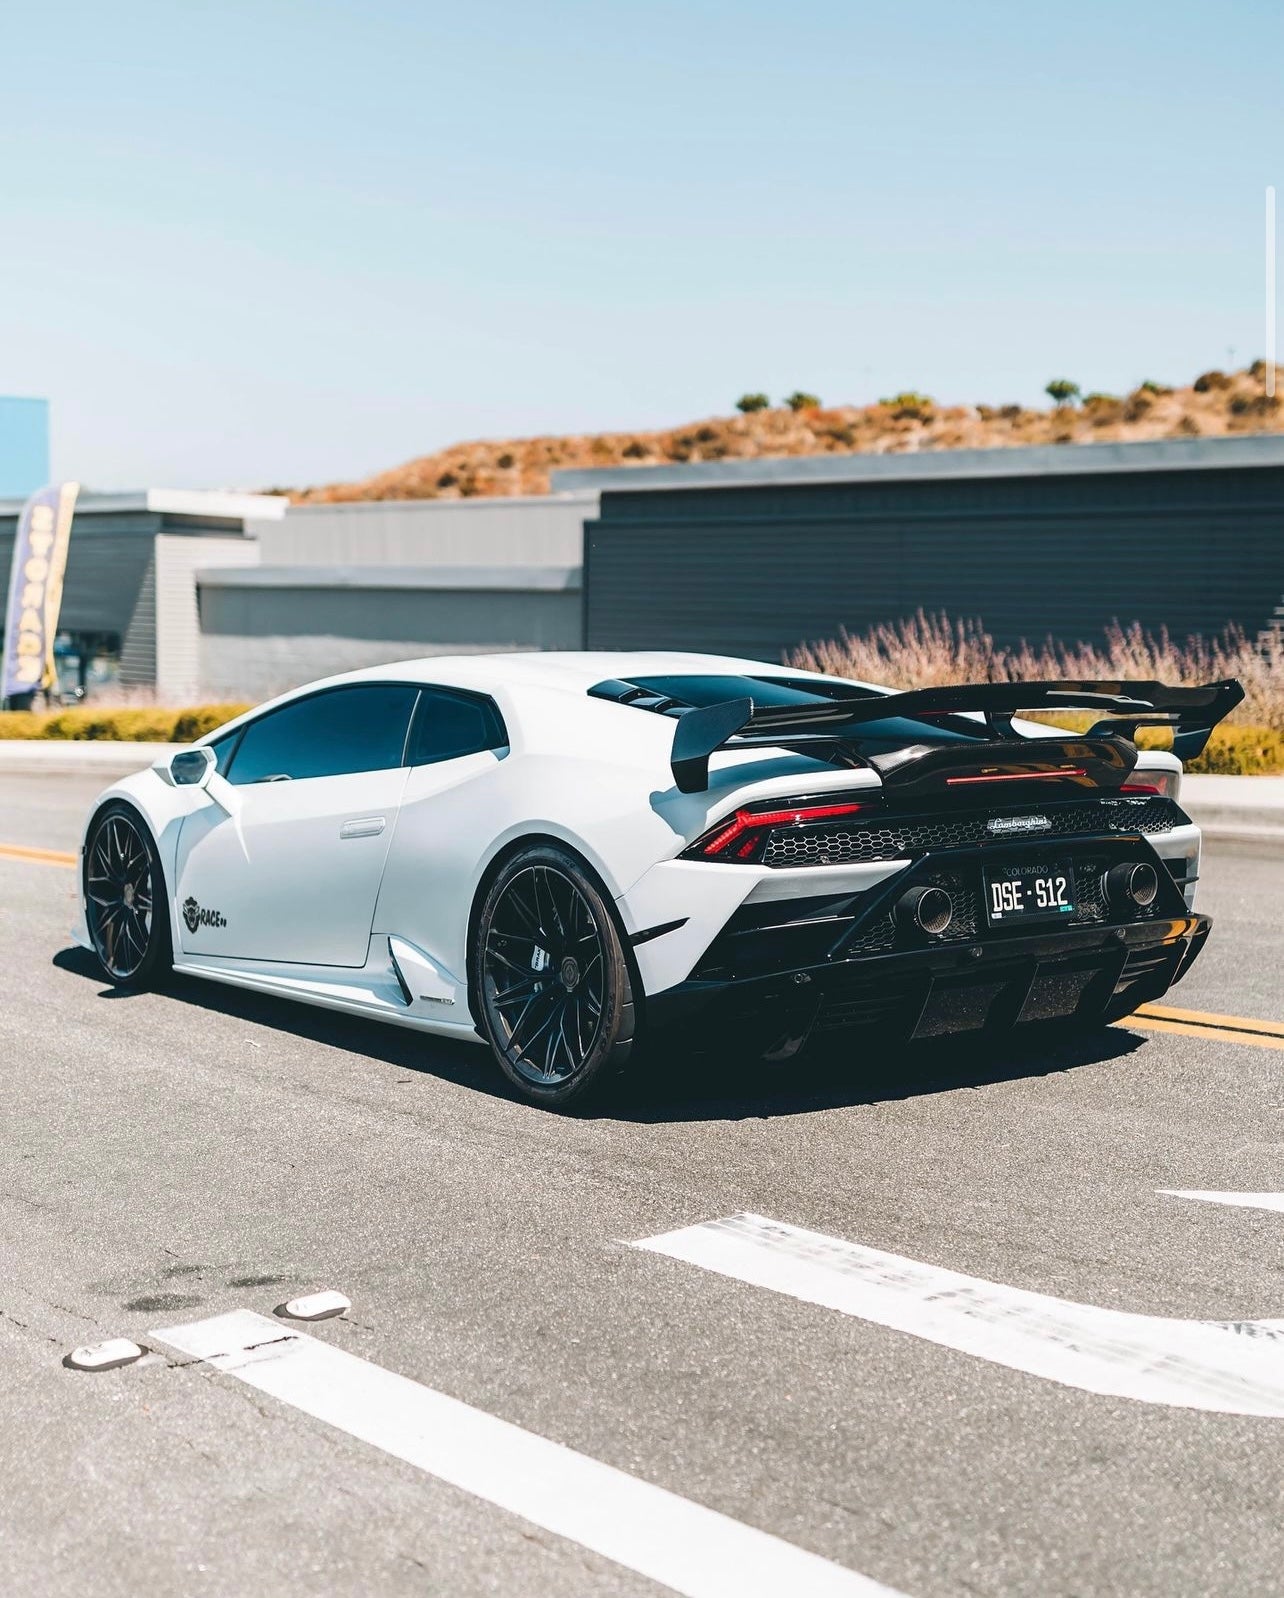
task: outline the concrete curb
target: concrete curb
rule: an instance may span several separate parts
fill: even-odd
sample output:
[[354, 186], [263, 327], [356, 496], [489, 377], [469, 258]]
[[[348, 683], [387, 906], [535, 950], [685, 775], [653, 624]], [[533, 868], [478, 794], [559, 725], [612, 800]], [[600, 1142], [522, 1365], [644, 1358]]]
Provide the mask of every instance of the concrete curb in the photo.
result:
[[11, 775], [78, 776], [101, 778], [103, 785], [146, 768], [159, 759], [166, 758], [181, 746], [157, 743], [74, 740], [0, 740], [0, 778]]
[[1208, 775], [1195, 775], [1184, 778], [1181, 803], [1211, 842], [1284, 843], [1284, 777], [1243, 777]]

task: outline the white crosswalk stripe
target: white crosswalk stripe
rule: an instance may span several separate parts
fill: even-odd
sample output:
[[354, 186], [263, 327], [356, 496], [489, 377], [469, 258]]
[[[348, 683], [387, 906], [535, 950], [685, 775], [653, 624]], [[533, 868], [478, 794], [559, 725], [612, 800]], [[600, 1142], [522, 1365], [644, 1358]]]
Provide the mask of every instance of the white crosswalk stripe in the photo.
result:
[[1218, 1323], [1175, 1319], [1110, 1310], [998, 1284], [750, 1214], [739, 1214], [642, 1240], [634, 1246], [884, 1326], [1086, 1392], [1214, 1412], [1284, 1417], [1284, 1319]]
[[151, 1337], [416, 1467], [691, 1598], [901, 1598], [893, 1590], [769, 1534], [539, 1436], [262, 1315], [243, 1310], [153, 1332]]
[[1284, 1192], [1248, 1192], [1201, 1190], [1158, 1190], [1165, 1195], [1237, 1207], [1245, 1207], [1279, 1212], [1284, 1210]]

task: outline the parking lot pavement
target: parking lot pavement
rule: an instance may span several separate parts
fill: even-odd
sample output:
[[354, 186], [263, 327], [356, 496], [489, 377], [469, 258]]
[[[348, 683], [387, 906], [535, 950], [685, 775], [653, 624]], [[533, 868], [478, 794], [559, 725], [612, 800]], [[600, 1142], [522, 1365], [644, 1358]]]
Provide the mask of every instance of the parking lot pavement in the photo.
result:
[[[771, 1068], [673, 1059], [584, 1118], [550, 1116], [510, 1100], [477, 1051], [217, 987], [181, 981], [166, 995], [119, 996], [68, 943], [72, 881], [66, 867], [0, 858], [4, 1171], [0, 1191], [0, 1419], [11, 1445], [0, 1458], [0, 1577], [19, 1593], [324, 1592], [574, 1593], [743, 1592], [756, 1530], [793, 1591], [842, 1591], [845, 1571], [908, 1595], [1280, 1592], [1283, 1470], [1273, 1387], [1284, 1389], [1284, 1349], [1267, 1321], [1284, 1315], [1280, 1212], [1173, 1196], [1168, 1190], [1279, 1193], [1280, 1052], [1255, 1042], [1130, 1028], [990, 1049], [908, 1050], [890, 1060], [831, 1056]], [[1206, 859], [1203, 902], [1219, 919], [1208, 953], [1169, 1001], [1190, 1010], [1280, 1022], [1284, 941], [1270, 909], [1284, 885], [1284, 862], [1217, 850]], [[6, 839], [70, 851], [85, 795], [25, 778], [0, 793]], [[201, 1326], [246, 1311], [336, 1352], [313, 1382], [310, 1344], [247, 1335], [210, 1361]], [[111, 1336], [155, 1351], [131, 1367], [89, 1375], [62, 1366], [67, 1350]], [[651, 1543], [669, 1562], [619, 1538], [630, 1515], [580, 1512], [665, 1488]], [[348, 1315], [307, 1327], [271, 1316], [286, 1297], [327, 1286], [351, 1297]], [[736, 1259], [703, 1227], [747, 1213], [756, 1242]], [[367, 1397], [402, 1378], [404, 1405]]]

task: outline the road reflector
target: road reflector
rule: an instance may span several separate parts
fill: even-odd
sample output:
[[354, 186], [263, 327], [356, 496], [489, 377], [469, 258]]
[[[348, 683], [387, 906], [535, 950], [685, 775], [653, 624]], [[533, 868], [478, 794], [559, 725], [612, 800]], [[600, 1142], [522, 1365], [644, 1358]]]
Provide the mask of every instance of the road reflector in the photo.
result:
[[292, 1299], [277, 1309], [276, 1314], [304, 1321], [316, 1321], [341, 1315], [351, 1308], [350, 1300], [338, 1291], [326, 1290]]
[[143, 1356], [145, 1348], [122, 1337], [93, 1344], [78, 1347], [65, 1356], [63, 1362], [68, 1368], [87, 1371], [98, 1371], [115, 1369], [135, 1362]]

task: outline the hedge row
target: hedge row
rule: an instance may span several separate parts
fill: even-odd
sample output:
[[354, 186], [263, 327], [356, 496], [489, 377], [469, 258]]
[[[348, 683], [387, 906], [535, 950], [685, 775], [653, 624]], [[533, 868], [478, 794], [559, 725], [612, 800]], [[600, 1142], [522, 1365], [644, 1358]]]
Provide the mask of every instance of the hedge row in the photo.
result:
[[158, 708], [103, 708], [76, 707], [45, 714], [0, 711], [0, 739], [49, 739], [133, 742], [190, 743], [251, 708], [241, 704], [215, 704], [179, 710]]

